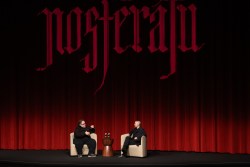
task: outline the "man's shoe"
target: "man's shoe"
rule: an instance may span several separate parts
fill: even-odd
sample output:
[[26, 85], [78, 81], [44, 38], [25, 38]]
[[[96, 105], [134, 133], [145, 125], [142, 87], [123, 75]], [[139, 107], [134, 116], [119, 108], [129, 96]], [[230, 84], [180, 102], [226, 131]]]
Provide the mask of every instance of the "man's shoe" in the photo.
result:
[[122, 150], [121, 152], [121, 156], [120, 154], [119, 158], [125, 158], [123, 157], [127, 158], [128, 156], [127, 155], [127, 151], [126, 150]]
[[127, 157], [127, 150], [123, 150], [122, 153], [123, 156], [126, 157]]
[[95, 154], [92, 154], [88, 155], [88, 157], [96, 157], [96, 155]]
[[83, 155], [78, 155], [78, 158], [81, 158], [82, 156]]

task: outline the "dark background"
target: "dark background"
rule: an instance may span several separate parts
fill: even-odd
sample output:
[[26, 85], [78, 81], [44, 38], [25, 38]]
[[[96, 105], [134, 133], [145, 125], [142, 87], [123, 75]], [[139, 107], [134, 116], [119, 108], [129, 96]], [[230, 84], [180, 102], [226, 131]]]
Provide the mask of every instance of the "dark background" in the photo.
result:
[[[160, 76], [167, 73], [169, 69], [169, 51], [165, 53], [158, 52], [151, 54], [147, 48], [149, 41], [148, 34], [151, 27], [146, 21], [141, 23], [141, 44], [143, 51], [139, 54], [130, 49], [122, 54], [118, 54], [113, 50], [114, 44], [114, 22], [110, 21], [110, 52], [109, 67], [104, 85], [101, 90], [94, 94], [102, 79], [103, 49], [103, 32], [102, 21], [98, 22], [99, 45], [98, 50], [98, 66], [96, 70], [88, 74], [80, 69], [84, 66], [80, 61], [88, 51], [91, 51], [91, 38], [84, 39], [82, 49], [74, 53], [61, 55], [55, 51], [54, 63], [46, 71], [40, 72], [34, 70], [44, 64], [46, 51], [46, 42], [45, 19], [39, 13], [46, 7], [52, 10], [58, 7], [67, 13], [78, 5], [85, 13], [91, 6], [96, 6], [101, 16], [103, 15], [101, 1], [97, 0], [26, 0], [10, 1], [1, 2], [0, 8], [1, 46], [0, 117], [0, 149], [69, 149], [69, 133], [73, 131], [79, 118], [84, 118], [87, 123], [96, 125], [98, 137], [98, 149], [102, 148], [101, 140], [105, 132], [110, 132], [115, 141], [114, 148], [120, 149], [120, 135], [129, 131], [133, 126], [133, 122], [138, 119], [142, 121], [143, 125], [148, 134], [148, 149], [208, 152], [250, 153], [250, 146], [246, 144], [250, 137], [250, 108], [249, 104], [250, 82], [249, 26], [250, 20], [249, 9], [250, 5], [248, 1], [218, 0], [196, 0], [176, 1], [187, 6], [193, 3], [197, 6], [197, 41], [198, 45], [204, 44], [201, 50], [195, 53], [191, 51], [184, 53], [177, 49], [177, 72], [166, 80], [160, 80]], [[122, 7], [134, 5], [139, 8], [153, 5], [159, 1], [141, 1], [135, 0], [127, 1], [109, 0], [110, 15]], [[122, 45], [131, 44], [133, 36], [130, 19], [121, 31]], [[167, 45], [169, 48], [169, 22], [166, 26]], [[163, 6], [169, 9], [169, 1], [162, 1]]]

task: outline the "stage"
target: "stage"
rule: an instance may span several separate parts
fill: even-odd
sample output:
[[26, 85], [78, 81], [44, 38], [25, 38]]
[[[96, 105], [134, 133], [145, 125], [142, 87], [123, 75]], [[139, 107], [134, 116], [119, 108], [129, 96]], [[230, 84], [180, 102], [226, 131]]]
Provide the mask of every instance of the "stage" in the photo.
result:
[[184, 152], [148, 151], [148, 157], [144, 158], [118, 158], [119, 152], [116, 152], [115, 156], [111, 157], [102, 157], [100, 150], [97, 158], [89, 158], [85, 156], [81, 158], [73, 157], [69, 157], [69, 151], [65, 150], [58, 150], [54, 151], [50, 150], [0, 150], [0, 162], [1, 166], [60, 166], [115, 166], [119, 165], [126, 166], [145, 166], [185, 166], [250, 166], [250, 154], [237, 154], [215, 153], [206, 153]]

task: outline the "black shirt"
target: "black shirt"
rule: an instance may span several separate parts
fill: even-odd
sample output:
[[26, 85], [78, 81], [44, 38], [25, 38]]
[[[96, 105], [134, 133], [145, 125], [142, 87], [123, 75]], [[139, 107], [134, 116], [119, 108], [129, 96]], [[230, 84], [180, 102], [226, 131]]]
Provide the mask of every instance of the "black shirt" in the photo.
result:
[[90, 137], [90, 136], [85, 134], [86, 130], [87, 131], [91, 133], [94, 133], [95, 131], [95, 129], [88, 126], [84, 128], [80, 126], [77, 126], [75, 129], [74, 133], [74, 137], [77, 139], [81, 139], [85, 137]]
[[131, 138], [135, 139], [133, 138], [137, 137], [137, 140], [136, 141], [140, 142], [141, 141], [141, 137], [143, 136], [147, 136], [147, 135], [144, 129], [140, 127], [139, 128], [135, 128], [131, 130], [129, 134]]

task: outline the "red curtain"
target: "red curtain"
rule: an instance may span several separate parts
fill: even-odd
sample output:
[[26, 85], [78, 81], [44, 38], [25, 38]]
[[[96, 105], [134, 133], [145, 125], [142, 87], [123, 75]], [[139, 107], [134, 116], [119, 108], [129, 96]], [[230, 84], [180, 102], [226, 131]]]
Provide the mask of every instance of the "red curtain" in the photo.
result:
[[[247, 104], [248, 96], [244, 89], [237, 89], [237, 93], [230, 86], [231, 83], [220, 82], [224, 80], [212, 81], [205, 84], [194, 78], [187, 79], [185, 73], [180, 77], [180, 73], [165, 81], [152, 82], [144, 82], [146, 78], [139, 80], [132, 80], [129, 84], [129, 74], [123, 82], [119, 76], [111, 82], [107, 82], [102, 91], [94, 95], [89, 93], [88, 96], [82, 96], [81, 86], [79, 82], [57, 85], [50, 87], [51, 83], [40, 83], [40, 86], [33, 83], [25, 83], [31, 86], [23, 85], [21, 89], [17, 84], [12, 84], [3, 92], [6, 96], [2, 99], [0, 123], [0, 149], [69, 149], [69, 134], [73, 131], [79, 119], [84, 119], [89, 125], [94, 124], [96, 128], [96, 132], [98, 136], [98, 149], [102, 149], [102, 139], [105, 132], [110, 132], [115, 141], [113, 146], [116, 151], [120, 149], [120, 135], [126, 133], [133, 127], [134, 120], [142, 120], [142, 125], [148, 135], [148, 149], [151, 150], [213, 152], [246, 153], [250, 153], [250, 147], [247, 142], [250, 138], [250, 122], [249, 105]], [[38, 88], [42, 90], [35, 92]], [[240, 97], [244, 95], [245, 100]]]

